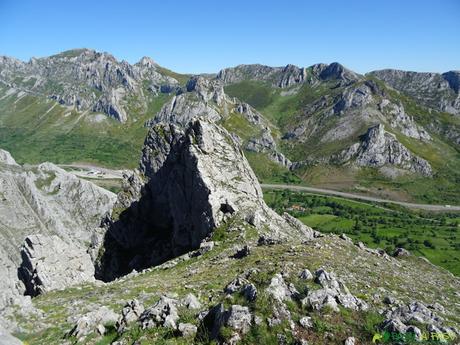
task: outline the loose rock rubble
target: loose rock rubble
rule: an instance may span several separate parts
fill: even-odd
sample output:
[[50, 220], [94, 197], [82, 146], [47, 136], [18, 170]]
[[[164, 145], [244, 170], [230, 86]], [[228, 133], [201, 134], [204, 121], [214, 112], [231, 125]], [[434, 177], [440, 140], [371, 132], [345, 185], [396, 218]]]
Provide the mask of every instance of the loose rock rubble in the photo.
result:
[[367, 310], [368, 306], [365, 302], [351, 294], [346, 286], [342, 282], [337, 279], [333, 273], [329, 273], [323, 269], [320, 269], [315, 272], [316, 279], [315, 281], [322, 286], [322, 289], [311, 291], [308, 292], [307, 297], [302, 300], [302, 305], [315, 310], [320, 310], [326, 307], [328, 307], [335, 311], [339, 311], [338, 304], [342, 305], [343, 307], [358, 310]]
[[97, 333], [100, 335], [104, 335], [106, 331], [105, 325], [110, 323], [114, 323], [117, 319], [117, 314], [108, 308], [103, 306], [98, 309], [90, 312], [86, 314], [78, 319], [75, 325], [72, 329], [68, 334], [68, 336], [77, 338], [80, 341], [90, 334]]

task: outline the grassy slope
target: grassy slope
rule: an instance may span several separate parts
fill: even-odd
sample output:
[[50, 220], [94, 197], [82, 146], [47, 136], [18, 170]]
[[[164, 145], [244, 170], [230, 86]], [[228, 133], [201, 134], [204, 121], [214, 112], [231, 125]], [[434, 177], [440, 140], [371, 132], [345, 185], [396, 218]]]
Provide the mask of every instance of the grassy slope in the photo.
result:
[[434, 263], [449, 270], [456, 275], [460, 277], [460, 230], [458, 218], [458, 214], [438, 214], [434, 213], [424, 214], [402, 208], [393, 209], [384, 209], [369, 203], [359, 202], [337, 198], [285, 191], [272, 191], [264, 193], [268, 204], [280, 212], [287, 210], [291, 212], [292, 206], [305, 208], [293, 213], [306, 224], [323, 232], [340, 234], [345, 233], [354, 239], [374, 248], [378, 247], [383, 248], [392, 253], [396, 247], [403, 247], [418, 255], [424, 256]]
[[[434, 179], [412, 176], [404, 176], [394, 179], [387, 178], [374, 169], [355, 170], [345, 167], [319, 165], [303, 168], [295, 173], [300, 178], [299, 182], [336, 189], [352, 191], [358, 190], [383, 197], [392, 197], [396, 199], [429, 203], [449, 203], [460, 204], [460, 196], [458, 192], [458, 184], [460, 180], [460, 154], [457, 148], [436, 134], [432, 133], [434, 140], [429, 144], [425, 144], [413, 139], [400, 135], [396, 133], [399, 140], [417, 155], [429, 161], [436, 171]], [[326, 94], [334, 95], [337, 91], [331, 89], [332, 85], [324, 84], [318, 87], [312, 87], [308, 85], [301, 86], [298, 92], [283, 95], [281, 89], [271, 87], [268, 83], [253, 81], [244, 81], [225, 87], [226, 92], [232, 96], [240, 98], [253, 106], [274, 123], [282, 130], [297, 121], [302, 114], [302, 109], [308, 104]], [[303, 143], [281, 141], [278, 146], [292, 160], [303, 160], [307, 155], [326, 156], [336, 152], [352, 144], [357, 138], [326, 144], [319, 144], [321, 133]], [[443, 128], [452, 125], [458, 125], [459, 120], [448, 114], [430, 111], [419, 106], [411, 99], [392, 90], [387, 89], [381, 82], [376, 81], [395, 101], [403, 103], [407, 113], [415, 118], [419, 124], [427, 126], [434, 116]], [[255, 166], [256, 173], [263, 181], [267, 180], [269, 171], [262, 171]], [[263, 161], [256, 163], [254, 157], [251, 161], [252, 166], [262, 165]], [[326, 127], [330, 127], [335, 124], [331, 121]]]
[[[148, 307], [158, 300], [160, 294], [176, 294], [180, 298], [191, 292], [198, 296], [203, 304], [202, 311], [222, 301], [227, 307], [231, 304], [247, 305], [252, 312], [262, 318], [262, 324], [251, 328], [250, 332], [243, 338], [241, 344], [278, 344], [277, 334], [286, 334], [291, 341], [289, 327], [284, 323], [271, 329], [266, 324], [266, 318], [272, 314], [273, 301], [266, 295], [265, 290], [274, 274], [283, 271], [288, 282], [293, 283], [303, 296], [307, 290], [319, 288], [315, 282], [299, 280], [298, 274], [304, 267], [314, 271], [320, 267], [336, 273], [347, 285], [352, 293], [370, 302], [374, 293], [383, 297], [381, 287], [404, 302], [419, 300], [426, 304], [440, 302], [439, 296], [443, 296], [442, 304], [446, 306], [446, 321], [452, 323], [458, 322], [458, 306], [453, 303], [457, 298], [454, 293], [456, 286], [450, 274], [414, 257], [388, 261], [359, 249], [355, 246], [335, 237], [322, 237], [304, 245], [299, 242], [268, 246], [252, 246], [250, 255], [242, 259], [228, 259], [234, 252], [236, 243], [256, 241], [257, 235], [252, 227], [241, 224], [242, 233], [226, 231], [231, 221], [217, 230], [212, 237], [221, 243], [212, 251], [166, 269], [160, 267], [133, 277], [127, 277], [102, 286], [86, 285], [48, 293], [33, 299], [34, 306], [44, 311], [44, 318], [40, 319], [36, 314], [18, 315], [20, 325], [24, 331], [19, 337], [31, 344], [62, 344], [64, 334], [73, 328], [68, 316], [80, 315], [96, 309], [98, 305], [107, 305], [119, 314], [126, 301], [137, 298]], [[310, 344], [324, 344], [325, 331], [334, 333], [335, 337], [327, 342], [331, 345], [340, 345], [349, 336], [354, 336], [360, 344], [370, 343], [377, 326], [383, 319], [372, 310], [368, 312], [355, 312], [343, 309], [336, 313], [327, 309], [317, 312], [303, 308], [297, 300], [286, 303], [295, 323], [303, 316], [312, 316], [315, 326], [308, 330], [297, 329]], [[182, 338], [164, 328], [154, 328], [150, 330], [142, 330], [134, 327], [118, 339], [130, 344], [138, 340], [140, 344], [214, 344], [203, 334], [193, 340]], [[258, 296], [255, 303], [247, 302], [237, 293], [231, 299], [225, 298], [224, 287], [237, 276], [256, 267], [258, 271], [250, 275], [249, 280], [257, 286]], [[118, 337], [112, 325], [107, 325], [110, 333], [99, 341], [92, 335], [80, 343], [107, 344]], [[195, 313], [179, 308], [180, 322], [198, 323]], [[225, 328], [220, 331], [223, 339], [229, 334]], [[377, 301], [377, 309], [385, 306]], [[44, 322], [46, 329], [38, 329]]]
[[45, 161], [50, 161], [58, 163], [88, 162], [116, 168], [132, 168], [137, 166], [140, 152], [147, 130], [143, 125], [145, 121], [158, 111], [169, 96], [161, 95], [151, 100], [147, 110], [142, 114], [139, 110], [135, 119], [131, 117], [128, 123], [122, 124], [117, 121], [103, 116], [101, 122], [94, 122], [95, 114], [84, 114], [73, 111], [61, 106], [50, 100], [39, 99], [33, 96], [26, 96], [20, 99], [13, 95], [0, 100], [0, 147], [11, 152], [17, 161], [21, 163], [39, 163]]

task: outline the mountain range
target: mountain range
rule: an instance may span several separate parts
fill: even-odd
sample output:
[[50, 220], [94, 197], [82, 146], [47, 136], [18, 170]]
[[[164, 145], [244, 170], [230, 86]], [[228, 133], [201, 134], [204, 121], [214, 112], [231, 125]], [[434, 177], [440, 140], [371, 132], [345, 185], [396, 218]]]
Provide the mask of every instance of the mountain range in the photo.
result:
[[[360, 75], [337, 63], [280, 67], [242, 65], [222, 70], [216, 74], [188, 75], [174, 73], [145, 57], [133, 65], [105, 53], [78, 48], [49, 57], [22, 62], [12, 58], [0, 57], [0, 345], [33, 344], [202, 344], [355, 345], [375, 343], [457, 342], [460, 335], [458, 215], [448, 203], [457, 203], [460, 175], [459, 72], [421, 73], [385, 70]], [[382, 204], [286, 190], [294, 184], [306, 184], [359, 193], [442, 204], [445, 214], [406, 209], [401, 205]], [[93, 183], [97, 178], [80, 178], [54, 163], [117, 167], [117, 195]], [[260, 182], [271, 182], [285, 190], [262, 190]]]
[[136, 166], [140, 149], [148, 128], [159, 122], [175, 123], [182, 126], [199, 114], [221, 125], [232, 133], [240, 144], [259, 179], [264, 182], [303, 183], [336, 189], [423, 202], [456, 202], [460, 167], [460, 111], [459, 70], [441, 74], [383, 70], [360, 75], [337, 63], [313, 65], [309, 67], [272, 67], [255, 64], [226, 68], [214, 75], [186, 75], [175, 73], [157, 64], [146, 56], [134, 65], [115, 59], [112, 55], [87, 49], [75, 49], [45, 58], [32, 58], [28, 63], [6, 57], [0, 57], [0, 145], [11, 152], [21, 163], [36, 163], [47, 160], [57, 163], [89, 162], [107, 166], [132, 168]]

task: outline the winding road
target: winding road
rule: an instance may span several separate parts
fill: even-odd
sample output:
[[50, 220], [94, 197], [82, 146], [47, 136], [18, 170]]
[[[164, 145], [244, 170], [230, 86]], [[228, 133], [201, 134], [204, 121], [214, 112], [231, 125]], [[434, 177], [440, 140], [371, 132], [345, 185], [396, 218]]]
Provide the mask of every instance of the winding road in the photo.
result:
[[276, 189], [296, 191], [301, 191], [313, 193], [325, 194], [330, 195], [337, 196], [350, 199], [356, 199], [374, 202], [383, 203], [391, 203], [415, 209], [419, 209], [433, 211], [460, 211], [460, 206], [448, 205], [419, 204], [385, 199], [344, 192], [319, 188], [310, 187], [294, 185], [278, 184], [261, 184], [263, 189]]
[[[412, 203], [392, 200], [338, 191], [327, 189], [296, 185], [282, 184], [261, 184], [262, 189], [268, 189], [287, 190], [322, 194], [336, 196], [349, 199], [353, 199], [381, 203], [391, 203], [414, 209], [418, 209], [432, 211], [456, 212], [460, 211], [460, 206], [454, 205], [444, 205], [422, 204]], [[122, 178], [122, 170], [117, 170], [105, 168], [88, 164], [69, 164], [67, 165], [59, 165], [60, 167], [65, 168], [70, 172], [80, 177], [103, 179], [118, 179]]]

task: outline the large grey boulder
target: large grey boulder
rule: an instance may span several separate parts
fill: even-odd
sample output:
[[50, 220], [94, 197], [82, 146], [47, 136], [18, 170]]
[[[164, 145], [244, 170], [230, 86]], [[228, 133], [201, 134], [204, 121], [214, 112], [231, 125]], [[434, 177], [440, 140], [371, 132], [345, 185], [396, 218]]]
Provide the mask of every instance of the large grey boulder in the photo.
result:
[[89, 255], [82, 249], [66, 242], [56, 235], [50, 236], [42, 234], [36, 234], [27, 237], [21, 251], [21, 255], [23, 260], [19, 269], [19, 274], [21, 279], [26, 287], [26, 292], [28, 295], [35, 296], [51, 290], [62, 289], [71, 285], [94, 281], [94, 266]]
[[188, 294], [187, 294], [181, 302], [182, 305], [189, 309], [193, 309], [192, 310], [201, 308], [201, 304], [197, 297], [194, 294], [190, 293]]
[[177, 323], [179, 319], [178, 311], [177, 309], [178, 301], [174, 299], [165, 296], [161, 296], [160, 300], [151, 307], [146, 309], [140, 316], [139, 319], [140, 324], [143, 329], [161, 326], [168, 328], [177, 329]]
[[389, 311], [386, 315], [388, 319], [392, 319], [396, 318], [409, 325], [412, 322], [428, 324], [435, 324], [439, 325], [443, 320], [437, 315], [436, 315], [435, 311], [429, 308], [422, 303], [418, 301], [414, 301], [412, 302], [398, 307], [393, 310]]
[[197, 328], [195, 325], [188, 323], [180, 323], [178, 327], [178, 330], [183, 337], [190, 338], [194, 337], [197, 332]]
[[203, 321], [203, 326], [208, 329], [212, 338], [216, 338], [218, 335], [221, 327], [225, 326], [230, 328], [236, 332], [244, 334], [248, 332], [252, 324], [252, 315], [250, 312], [248, 307], [237, 305], [232, 305], [226, 310], [222, 304], [218, 304], [209, 310]]
[[287, 284], [281, 274], [276, 274], [271, 280], [269, 285], [265, 291], [275, 300], [279, 302], [282, 302], [286, 300], [289, 300], [299, 295], [298, 291], [295, 288], [292, 284]]
[[144, 306], [137, 300], [135, 299], [125, 304], [119, 317], [115, 325], [118, 333], [122, 333], [130, 327], [130, 325], [138, 320], [144, 311], [145, 310]]

